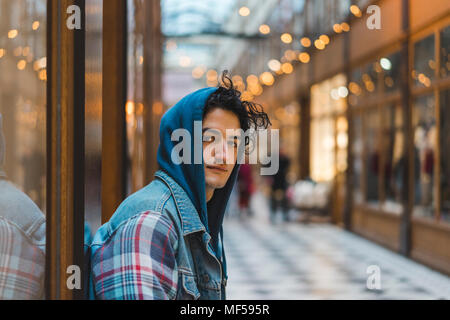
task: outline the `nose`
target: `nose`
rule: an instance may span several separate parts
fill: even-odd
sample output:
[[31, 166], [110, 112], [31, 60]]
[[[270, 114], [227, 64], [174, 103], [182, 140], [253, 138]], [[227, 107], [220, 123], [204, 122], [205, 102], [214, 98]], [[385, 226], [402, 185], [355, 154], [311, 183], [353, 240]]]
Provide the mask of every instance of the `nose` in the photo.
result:
[[222, 142], [220, 146], [219, 142], [214, 149], [214, 157], [216, 164], [226, 164], [229, 150], [229, 148], [225, 139], [222, 139]]

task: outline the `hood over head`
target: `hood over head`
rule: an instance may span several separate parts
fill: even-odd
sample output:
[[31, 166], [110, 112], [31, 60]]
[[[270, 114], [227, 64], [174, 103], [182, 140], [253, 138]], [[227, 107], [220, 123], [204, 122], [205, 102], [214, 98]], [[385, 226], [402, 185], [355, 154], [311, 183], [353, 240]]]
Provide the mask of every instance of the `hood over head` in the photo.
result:
[[[222, 225], [226, 207], [236, 180], [239, 169], [238, 163], [234, 168], [224, 188], [215, 190], [213, 198], [208, 203], [206, 202], [205, 179], [202, 138], [198, 139], [194, 139], [194, 121], [202, 121], [204, 108], [208, 99], [218, 88], [204, 88], [188, 95], [178, 102], [175, 106], [168, 110], [161, 120], [160, 131], [160, 143], [157, 158], [160, 169], [166, 173], [182, 187], [196, 208], [200, 217], [201, 221], [211, 236], [212, 246], [217, 256], [220, 257], [221, 253], [218, 249], [218, 238], [222, 231]], [[190, 164], [184, 163], [175, 165], [171, 159], [172, 150], [181, 141], [172, 141], [172, 133], [176, 130], [181, 128], [186, 129], [190, 134], [191, 160]], [[194, 150], [201, 150], [201, 164], [195, 164], [195, 154]], [[202, 135], [201, 127], [197, 134]], [[201, 144], [195, 147], [196, 140]]]

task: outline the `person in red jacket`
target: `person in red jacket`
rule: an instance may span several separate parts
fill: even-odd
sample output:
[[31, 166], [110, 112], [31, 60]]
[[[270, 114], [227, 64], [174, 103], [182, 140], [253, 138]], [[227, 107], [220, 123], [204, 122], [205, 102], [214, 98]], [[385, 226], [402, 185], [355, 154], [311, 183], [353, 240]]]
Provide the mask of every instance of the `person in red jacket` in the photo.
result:
[[254, 189], [253, 183], [252, 172], [250, 164], [245, 164], [241, 165], [240, 170], [238, 176], [239, 197], [239, 201], [240, 217], [243, 218], [245, 214], [247, 216], [252, 216], [252, 212], [250, 206], [250, 199]]

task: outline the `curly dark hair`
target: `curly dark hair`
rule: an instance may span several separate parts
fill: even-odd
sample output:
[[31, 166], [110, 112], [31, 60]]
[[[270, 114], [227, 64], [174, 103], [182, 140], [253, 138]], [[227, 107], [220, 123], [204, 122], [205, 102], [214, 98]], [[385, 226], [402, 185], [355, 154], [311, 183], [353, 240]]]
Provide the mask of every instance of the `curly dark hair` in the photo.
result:
[[215, 108], [219, 108], [233, 112], [239, 119], [241, 128], [244, 132], [250, 129], [267, 129], [271, 124], [269, 117], [264, 111], [261, 105], [253, 102], [241, 100], [241, 92], [234, 86], [228, 71], [223, 71], [221, 78], [221, 83], [216, 91], [208, 98], [203, 114], [203, 118]]

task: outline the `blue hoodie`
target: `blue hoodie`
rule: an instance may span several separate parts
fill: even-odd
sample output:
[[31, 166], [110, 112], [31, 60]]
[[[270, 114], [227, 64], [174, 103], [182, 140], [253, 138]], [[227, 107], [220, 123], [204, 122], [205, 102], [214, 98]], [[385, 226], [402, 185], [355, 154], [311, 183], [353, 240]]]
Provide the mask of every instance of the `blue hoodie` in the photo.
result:
[[[157, 158], [160, 169], [166, 173], [180, 185], [187, 194], [199, 213], [202, 222], [212, 238], [212, 245], [217, 257], [220, 258], [222, 254], [218, 249], [218, 238], [223, 236], [222, 224], [227, 204], [231, 194], [232, 189], [236, 181], [240, 165], [236, 165], [227, 183], [224, 188], [215, 190], [213, 197], [207, 204], [206, 200], [205, 181], [203, 155], [202, 158], [202, 164], [194, 164], [194, 150], [202, 150], [202, 145], [195, 146], [195, 143], [202, 143], [202, 139], [194, 139], [194, 121], [202, 121], [204, 109], [208, 98], [218, 89], [216, 88], [204, 88], [186, 96], [167, 112], [162, 118], [160, 128], [160, 143]], [[172, 149], [180, 142], [170, 140], [175, 129], [183, 128], [187, 130], [191, 133], [191, 164], [176, 165], [171, 160]], [[201, 134], [201, 132], [195, 134]]]

